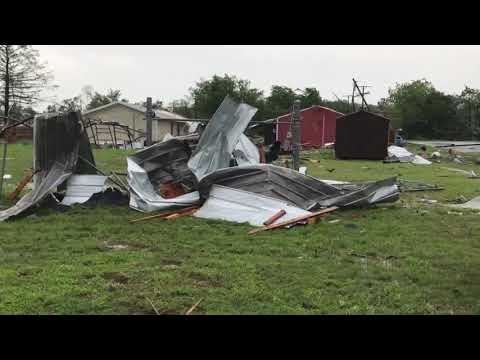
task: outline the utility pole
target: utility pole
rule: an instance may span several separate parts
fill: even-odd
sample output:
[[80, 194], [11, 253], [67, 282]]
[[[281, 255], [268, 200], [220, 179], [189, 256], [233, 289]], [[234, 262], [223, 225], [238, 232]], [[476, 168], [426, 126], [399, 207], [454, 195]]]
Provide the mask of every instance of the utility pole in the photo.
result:
[[[368, 112], [369, 108], [368, 105], [365, 99], [364, 95], [368, 94], [370, 93], [366, 93], [363, 91], [365, 90], [361, 91], [356, 80], [353, 77], [352, 82], [353, 80], [354, 93], [356, 88], [357, 89], [362, 99], [362, 110], [364, 109], [364, 105]], [[371, 87], [364, 84], [363, 89], [366, 87]]]
[[300, 109], [300, 100], [294, 100], [292, 115], [292, 156], [293, 168], [298, 171], [300, 166], [300, 158], [301, 136], [301, 132]]
[[152, 144], [152, 99], [151, 97], [147, 97], [146, 104], [146, 146], [151, 146]]
[[352, 112], [355, 112], [355, 105], [354, 101], [355, 97], [355, 83], [353, 84], [352, 99]]

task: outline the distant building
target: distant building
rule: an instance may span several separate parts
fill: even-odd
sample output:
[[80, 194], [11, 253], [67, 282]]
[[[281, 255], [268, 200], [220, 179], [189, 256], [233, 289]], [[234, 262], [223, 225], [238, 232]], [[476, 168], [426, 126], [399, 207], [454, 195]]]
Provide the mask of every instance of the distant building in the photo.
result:
[[[128, 126], [129, 128], [137, 130], [136, 137], [146, 132], [146, 124], [145, 117], [146, 109], [145, 107], [124, 102], [114, 102], [109, 104], [102, 106], [83, 112], [83, 117], [88, 124], [88, 120], [94, 121], [113, 122]], [[189, 125], [186, 118], [172, 112], [165, 110], [158, 110], [154, 110], [155, 117], [152, 123], [152, 139], [154, 142], [161, 141], [167, 133], [175, 136], [188, 134]], [[122, 134], [118, 134], [119, 140], [129, 140]], [[109, 141], [110, 135], [105, 133], [105, 140]]]
[[5, 137], [8, 143], [16, 143], [22, 141], [32, 141], [33, 139], [33, 127], [27, 124], [22, 124], [17, 126], [13, 127], [6, 131]]
[[[313, 106], [300, 111], [301, 131], [301, 142], [302, 148], [318, 148], [322, 147], [327, 143], [335, 142], [336, 126], [336, 119], [344, 114], [332, 109], [317, 105]], [[291, 144], [291, 126], [292, 114], [289, 113], [267, 121], [268, 125], [264, 126], [265, 143], [269, 145], [279, 140], [284, 150], [288, 150]]]
[[386, 158], [388, 154], [388, 145], [393, 141], [394, 132], [391, 127], [391, 120], [381, 115], [362, 110], [357, 112], [348, 114], [337, 119], [336, 128], [335, 154], [338, 159], [357, 159], [382, 160]]

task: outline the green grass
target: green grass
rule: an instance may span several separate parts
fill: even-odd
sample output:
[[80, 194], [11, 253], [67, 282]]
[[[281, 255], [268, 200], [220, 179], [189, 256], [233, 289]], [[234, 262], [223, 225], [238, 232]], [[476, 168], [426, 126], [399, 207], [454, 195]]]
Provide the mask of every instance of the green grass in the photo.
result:
[[[417, 201], [421, 196], [445, 202], [461, 195], [469, 198], [480, 195], [480, 181], [440, 168], [444, 166], [478, 170], [478, 165], [462, 166], [445, 163], [423, 166], [365, 161], [336, 161], [330, 152], [306, 152], [302, 157], [321, 160], [317, 163], [305, 161], [309, 174], [320, 178], [355, 181], [376, 180], [392, 176], [438, 184], [445, 187], [445, 191], [402, 194], [400, 202], [372, 208], [335, 212], [322, 223], [248, 236], [249, 225], [185, 217], [174, 221], [160, 220], [131, 224], [127, 220], [143, 215], [126, 207], [100, 207], [93, 210], [76, 207], [64, 214], [42, 209], [37, 217], [0, 223], [0, 314], [155, 314], [149, 300], [162, 314], [181, 314], [202, 298], [194, 314], [447, 314], [480, 313], [480, 217], [477, 211], [461, 210], [462, 215], [448, 214], [448, 207], [427, 205]], [[9, 156], [16, 159], [8, 162], [7, 172], [14, 176], [13, 183], [21, 179], [24, 169], [31, 166], [31, 145], [9, 146]], [[126, 164], [124, 150], [94, 150], [99, 168], [124, 171]], [[108, 245], [128, 245], [124, 250], [111, 250]], [[341, 219], [336, 223], [328, 223], [334, 219]]]

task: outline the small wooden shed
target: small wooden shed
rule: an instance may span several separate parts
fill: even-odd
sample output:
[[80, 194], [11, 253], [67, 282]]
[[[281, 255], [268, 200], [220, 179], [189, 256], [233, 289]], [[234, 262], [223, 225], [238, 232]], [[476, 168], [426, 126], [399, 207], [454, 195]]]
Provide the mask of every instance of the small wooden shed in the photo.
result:
[[357, 159], [382, 160], [386, 158], [388, 154], [388, 150], [391, 125], [390, 119], [380, 115], [364, 110], [363, 110], [337, 118], [336, 125], [335, 154], [338, 159]]
[[[322, 148], [326, 143], [335, 142], [335, 133], [336, 119], [343, 114], [327, 107], [316, 105], [300, 110], [301, 132], [301, 142], [302, 148]], [[268, 145], [276, 141], [280, 141], [283, 145], [289, 142], [289, 135], [291, 135], [291, 126], [292, 112], [265, 122], [271, 125], [264, 125], [264, 131], [265, 143]]]

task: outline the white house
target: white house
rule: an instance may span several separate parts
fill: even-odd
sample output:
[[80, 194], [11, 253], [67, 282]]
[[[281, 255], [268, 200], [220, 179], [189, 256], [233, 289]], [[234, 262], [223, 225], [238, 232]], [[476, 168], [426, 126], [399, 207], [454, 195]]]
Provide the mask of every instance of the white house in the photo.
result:
[[[128, 126], [130, 129], [134, 129], [138, 131], [135, 136], [138, 136], [146, 131], [146, 124], [145, 117], [146, 109], [145, 107], [124, 102], [115, 102], [102, 106], [83, 112], [83, 117], [88, 124], [88, 120], [94, 121], [113, 122]], [[183, 135], [187, 134], [189, 125], [188, 120], [182, 116], [166, 110], [154, 110], [155, 116], [152, 122], [152, 141], [161, 141], [166, 134], [169, 133], [174, 136]], [[121, 140], [128, 140], [127, 136], [123, 134], [118, 134], [117, 138]], [[109, 135], [105, 134], [105, 140], [110, 140]]]

